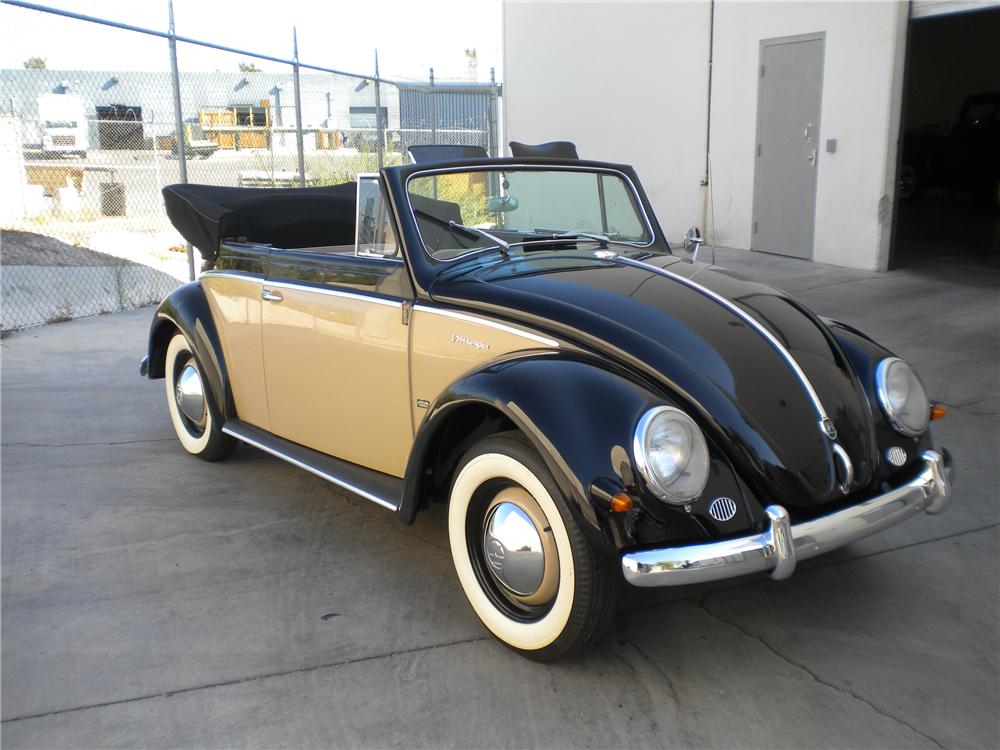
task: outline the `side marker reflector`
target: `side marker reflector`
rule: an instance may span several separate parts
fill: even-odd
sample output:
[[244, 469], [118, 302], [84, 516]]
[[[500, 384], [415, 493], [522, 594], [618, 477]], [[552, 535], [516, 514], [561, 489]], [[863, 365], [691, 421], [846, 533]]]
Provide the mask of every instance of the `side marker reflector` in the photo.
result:
[[631, 510], [633, 506], [632, 498], [626, 492], [619, 492], [612, 496], [610, 504], [611, 511], [616, 513], [627, 512]]

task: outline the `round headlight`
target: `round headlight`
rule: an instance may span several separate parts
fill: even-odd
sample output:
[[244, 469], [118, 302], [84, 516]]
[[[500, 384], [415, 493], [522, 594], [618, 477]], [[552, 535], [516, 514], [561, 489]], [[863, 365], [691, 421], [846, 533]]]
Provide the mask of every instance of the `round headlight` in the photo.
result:
[[638, 422], [633, 442], [633, 452], [637, 467], [649, 488], [657, 497], [670, 503], [684, 504], [696, 499], [702, 492], [708, 479], [709, 459], [707, 444], [701, 431], [694, 421], [683, 412], [673, 407], [661, 406], [648, 410]]
[[913, 369], [905, 362], [899, 358], [891, 357], [881, 361], [876, 370], [876, 388], [881, 407], [887, 419], [898, 432], [911, 437], [919, 435], [927, 429], [929, 422], [930, 404], [923, 386]]

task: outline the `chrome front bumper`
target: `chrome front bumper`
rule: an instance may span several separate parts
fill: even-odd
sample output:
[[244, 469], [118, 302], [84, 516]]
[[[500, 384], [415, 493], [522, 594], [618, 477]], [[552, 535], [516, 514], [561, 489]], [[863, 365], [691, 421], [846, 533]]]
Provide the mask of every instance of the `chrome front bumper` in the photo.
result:
[[764, 509], [770, 523], [767, 531], [755, 535], [703, 544], [643, 550], [622, 554], [622, 568], [626, 580], [635, 586], [648, 587], [694, 584], [768, 571], [773, 579], [785, 579], [793, 573], [798, 560], [807, 559], [835, 549], [890, 527], [922, 511], [932, 514], [942, 513], [951, 502], [953, 467], [947, 453], [928, 450], [922, 454], [923, 468], [918, 475], [904, 485], [840, 511], [792, 526], [786, 509], [775, 504]]

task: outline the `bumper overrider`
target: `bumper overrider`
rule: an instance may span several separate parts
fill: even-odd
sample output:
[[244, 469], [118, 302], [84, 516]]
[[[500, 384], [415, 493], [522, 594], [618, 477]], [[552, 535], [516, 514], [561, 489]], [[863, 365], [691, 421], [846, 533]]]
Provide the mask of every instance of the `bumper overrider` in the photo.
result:
[[622, 568], [626, 580], [635, 586], [650, 587], [694, 584], [768, 571], [773, 579], [788, 578], [794, 572], [797, 561], [817, 556], [878, 532], [921, 512], [935, 515], [944, 511], [951, 502], [954, 470], [949, 453], [929, 450], [922, 453], [923, 467], [914, 478], [902, 486], [831, 514], [793, 525], [785, 508], [778, 505], [770, 505], [764, 510], [769, 520], [769, 528], [760, 534], [702, 544], [634, 551], [622, 554]]

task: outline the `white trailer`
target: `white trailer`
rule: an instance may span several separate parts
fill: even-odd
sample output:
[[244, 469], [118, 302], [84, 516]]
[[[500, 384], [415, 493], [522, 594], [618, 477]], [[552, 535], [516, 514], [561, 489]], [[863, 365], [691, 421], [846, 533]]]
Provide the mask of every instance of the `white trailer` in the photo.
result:
[[38, 99], [38, 120], [41, 139], [41, 149], [44, 154], [86, 156], [89, 145], [88, 126], [81, 97], [71, 94], [39, 94]]

